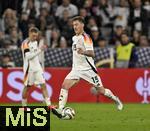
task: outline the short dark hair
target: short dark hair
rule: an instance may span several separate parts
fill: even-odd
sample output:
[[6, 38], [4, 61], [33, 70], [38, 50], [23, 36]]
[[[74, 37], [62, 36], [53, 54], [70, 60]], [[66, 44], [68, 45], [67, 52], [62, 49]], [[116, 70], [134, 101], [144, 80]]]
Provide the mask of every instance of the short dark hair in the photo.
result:
[[35, 27], [31, 27], [29, 30], [29, 32], [31, 32], [38, 33], [39, 31], [39, 29]]
[[72, 18], [72, 23], [74, 21], [78, 21], [84, 24], [85, 23], [84, 18], [85, 17], [80, 16], [76, 16]]
[[122, 25], [118, 25], [117, 24], [116, 29], [120, 28], [124, 28], [123, 27]]

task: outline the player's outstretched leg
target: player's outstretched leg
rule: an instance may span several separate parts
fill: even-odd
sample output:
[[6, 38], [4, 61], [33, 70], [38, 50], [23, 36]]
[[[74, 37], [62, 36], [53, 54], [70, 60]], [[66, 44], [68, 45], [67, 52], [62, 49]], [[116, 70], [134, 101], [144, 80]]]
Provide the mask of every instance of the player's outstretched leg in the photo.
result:
[[45, 84], [41, 84], [41, 87], [44, 99], [47, 106], [50, 106], [51, 104], [50, 97], [49, 99], [48, 93], [46, 88], [46, 84], [44, 83]]
[[117, 109], [120, 110], [124, 109], [123, 108], [123, 105], [119, 98], [112, 93], [110, 89], [104, 88], [103, 86], [101, 87], [96, 87], [96, 88], [99, 92], [100, 93], [109, 98], [113, 100], [114, 100], [117, 105]]
[[59, 107], [57, 108], [52, 108], [52, 110], [53, 114], [57, 116], [58, 118], [62, 118], [63, 116], [62, 112], [64, 107], [65, 107], [65, 106], [67, 102], [68, 95], [69, 89], [70, 88], [75, 85], [78, 81], [79, 80], [75, 80], [65, 79], [62, 85], [62, 87], [60, 91], [59, 100]]

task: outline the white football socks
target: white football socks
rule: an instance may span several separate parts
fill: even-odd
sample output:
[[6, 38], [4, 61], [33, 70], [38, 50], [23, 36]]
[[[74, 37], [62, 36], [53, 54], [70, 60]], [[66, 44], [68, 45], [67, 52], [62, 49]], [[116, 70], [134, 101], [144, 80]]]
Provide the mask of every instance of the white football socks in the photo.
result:
[[51, 104], [50, 98], [46, 98], [44, 99], [47, 106], [50, 106]]
[[23, 107], [27, 106], [27, 99], [22, 99], [22, 105]]
[[59, 109], [63, 109], [65, 106], [67, 101], [68, 95], [68, 90], [64, 89], [61, 89], [59, 97]]
[[117, 97], [110, 91], [112, 90], [106, 89], [105, 90], [105, 91], [104, 95], [111, 99], [115, 101], [117, 101]]

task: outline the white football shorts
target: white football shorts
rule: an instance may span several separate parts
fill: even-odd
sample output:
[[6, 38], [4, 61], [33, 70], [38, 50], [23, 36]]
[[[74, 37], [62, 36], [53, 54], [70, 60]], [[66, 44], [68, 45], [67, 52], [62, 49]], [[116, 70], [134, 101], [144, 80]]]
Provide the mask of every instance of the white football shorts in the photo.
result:
[[28, 72], [28, 74], [26, 80], [25, 79], [24, 84], [25, 86], [30, 85], [30, 86], [36, 84], [34, 85], [44, 84], [45, 82], [45, 80], [43, 71], [38, 71], [36, 72]]
[[91, 69], [87, 70], [71, 70], [71, 72], [67, 75], [65, 79], [77, 79], [78, 80], [83, 79], [92, 84], [95, 86], [99, 86], [99, 87], [103, 86], [100, 76]]

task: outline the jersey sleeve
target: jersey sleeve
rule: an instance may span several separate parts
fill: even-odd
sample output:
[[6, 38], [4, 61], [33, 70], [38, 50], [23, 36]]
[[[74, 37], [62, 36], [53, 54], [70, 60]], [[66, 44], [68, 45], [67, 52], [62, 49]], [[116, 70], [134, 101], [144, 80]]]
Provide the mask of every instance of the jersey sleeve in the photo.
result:
[[93, 50], [93, 43], [91, 38], [89, 38], [91, 37], [87, 35], [83, 35], [84, 46], [86, 50]]
[[23, 43], [21, 47], [24, 58], [28, 59], [26, 60], [31, 60], [32, 59], [36, 56], [40, 54], [42, 51], [39, 49], [33, 52], [31, 52], [27, 43]]
[[41, 53], [42, 51], [40, 49], [34, 52], [26, 52], [25, 55], [26, 59], [31, 60], [32, 59]]
[[21, 46], [21, 49], [23, 57], [25, 57], [25, 53], [28, 52], [29, 52], [29, 48], [27, 42], [23, 42]]

